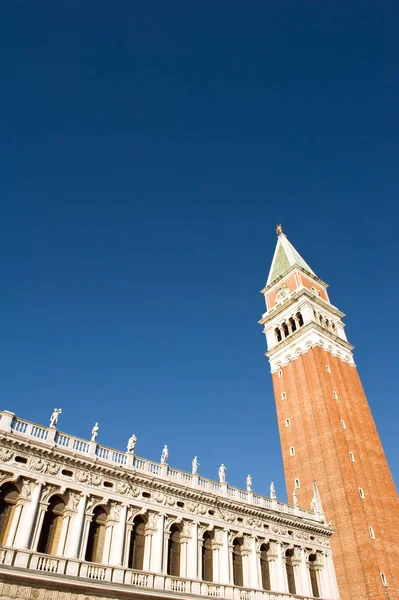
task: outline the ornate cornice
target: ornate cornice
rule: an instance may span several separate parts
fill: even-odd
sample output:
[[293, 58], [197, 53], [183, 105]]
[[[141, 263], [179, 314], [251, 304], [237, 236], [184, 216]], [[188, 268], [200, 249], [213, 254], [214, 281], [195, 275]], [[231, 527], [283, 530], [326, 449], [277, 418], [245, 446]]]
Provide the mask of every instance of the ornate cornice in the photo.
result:
[[[4, 470], [12, 476], [17, 471], [21, 478], [44, 479], [49, 485], [70, 490], [75, 493], [89, 493], [100, 501], [105, 498], [110, 502], [129, 503], [158, 512], [171, 515], [175, 512], [174, 519], [193, 519], [199, 521], [207, 520], [212, 526], [233, 527], [257, 535], [267, 535], [271, 532], [284, 536], [288, 534], [288, 530], [298, 532], [300, 539], [314, 534], [318, 537], [320, 546], [328, 546], [333, 531], [326, 526], [308, 521], [300, 516], [289, 515], [270, 509], [239, 503], [232, 500], [195, 489], [186, 487], [174, 482], [159, 480], [141, 473], [129, 471], [119, 466], [112, 467], [100, 464], [98, 460], [85, 459], [64, 453], [58, 448], [48, 448], [25, 441], [6, 433], [0, 435], [0, 462]], [[15, 453], [27, 460], [26, 464], [13, 462]], [[64, 468], [73, 472], [73, 478], [65, 477], [60, 474]], [[113, 484], [112, 488], [104, 487], [104, 481]], [[143, 492], [150, 493], [150, 497], [143, 497]], [[209, 510], [215, 511], [213, 515], [209, 515]], [[177, 503], [185, 501], [183, 507]]]

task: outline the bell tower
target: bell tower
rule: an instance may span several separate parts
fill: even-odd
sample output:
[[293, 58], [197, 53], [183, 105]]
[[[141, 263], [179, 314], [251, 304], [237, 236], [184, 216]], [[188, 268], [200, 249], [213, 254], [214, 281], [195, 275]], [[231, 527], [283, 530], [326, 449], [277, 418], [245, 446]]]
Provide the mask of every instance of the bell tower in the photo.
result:
[[307, 507], [314, 502], [314, 478], [317, 482], [326, 518], [336, 531], [332, 541], [334, 564], [342, 600], [399, 600], [399, 500], [384, 452], [353, 358], [353, 347], [347, 340], [342, 319], [345, 315], [329, 301], [326, 283], [320, 280], [292, 245], [278, 225], [276, 247], [266, 285], [263, 291], [267, 308], [260, 321], [266, 337], [274, 390], [288, 499], [295, 493], [299, 506]]

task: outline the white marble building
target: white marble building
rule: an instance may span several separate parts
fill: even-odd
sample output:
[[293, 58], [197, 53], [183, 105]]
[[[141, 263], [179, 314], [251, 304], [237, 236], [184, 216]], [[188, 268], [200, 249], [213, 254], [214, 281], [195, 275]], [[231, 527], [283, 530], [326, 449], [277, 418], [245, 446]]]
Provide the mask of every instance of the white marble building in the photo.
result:
[[136, 439], [130, 438], [126, 453], [97, 444], [98, 423], [93, 429], [91, 442], [57, 431], [58, 415], [52, 414], [51, 427], [43, 427], [16, 417], [12, 412], [2, 411], [0, 416], [0, 597], [57, 600], [119, 599], [149, 596], [160, 598], [211, 597], [241, 600], [287, 600], [291, 598], [338, 600], [338, 595], [330, 547], [331, 529], [325, 523], [316, 498], [309, 510], [258, 495], [251, 490], [252, 478], [247, 478], [247, 491], [228, 486], [228, 473], [221, 468], [218, 482], [206, 479], [197, 473], [198, 461], [193, 459], [193, 473], [187, 473], [167, 466], [168, 453], [165, 447], [159, 464], [134, 456]]

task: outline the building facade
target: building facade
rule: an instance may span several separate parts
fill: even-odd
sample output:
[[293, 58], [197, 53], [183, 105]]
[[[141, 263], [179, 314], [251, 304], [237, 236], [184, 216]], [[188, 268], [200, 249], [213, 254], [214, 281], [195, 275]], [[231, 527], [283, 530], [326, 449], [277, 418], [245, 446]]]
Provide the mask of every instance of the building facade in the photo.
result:
[[325, 283], [319, 279], [290, 243], [279, 226], [277, 244], [266, 286], [263, 290], [267, 309], [261, 320], [266, 337], [274, 389], [288, 498], [294, 489], [300, 506], [309, 506], [313, 497], [312, 481], [316, 479], [326, 516], [336, 531], [332, 542], [335, 568], [342, 600], [382, 600], [399, 598], [399, 502], [397, 493], [354, 361], [351, 345], [347, 341], [342, 320], [345, 315], [330, 303]]
[[0, 598], [31, 598], [47, 600], [75, 600], [120, 599], [145, 596], [170, 598], [199, 597], [225, 598], [239, 600], [285, 600], [296, 597], [307, 600], [315, 597], [334, 600], [339, 598], [329, 542], [333, 531], [316, 505], [308, 510], [255, 494], [248, 480], [248, 490], [233, 489], [225, 480], [225, 470], [221, 469], [219, 483], [199, 476], [193, 460], [193, 474], [168, 467], [166, 446], [160, 464], [134, 456], [134, 443], [126, 453], [98, 445], [94, 427], [92, 442], [57, 431], [53, 420], [52, 427], [43, 427], [16, 417], [13, 413], [2, 411], [0, 422]]

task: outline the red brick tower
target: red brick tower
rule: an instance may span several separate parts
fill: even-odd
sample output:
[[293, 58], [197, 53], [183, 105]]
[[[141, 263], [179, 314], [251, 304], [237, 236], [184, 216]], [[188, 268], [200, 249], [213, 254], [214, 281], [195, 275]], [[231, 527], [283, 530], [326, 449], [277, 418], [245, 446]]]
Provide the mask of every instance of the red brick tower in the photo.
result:
[[342, 600], [399, 600], [399, 499], [353, 358], [351, 345], [347, 341], [342, 320], [345, 315], [330, 303], [325, 283], [319, 279], [290, 243], [279, 225], [277, 244], [266, 286], [262, 291], [265, 296], [267, 311], [259, 322], [264, 326], [272, 375], [288, 497], [296, 490], [298, 504], [307, 507], [316, 501], [312, 479], [316, 479], [326, 518], [337, 532], [333, 537], [333, 556], [339, 588]]

